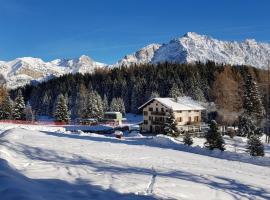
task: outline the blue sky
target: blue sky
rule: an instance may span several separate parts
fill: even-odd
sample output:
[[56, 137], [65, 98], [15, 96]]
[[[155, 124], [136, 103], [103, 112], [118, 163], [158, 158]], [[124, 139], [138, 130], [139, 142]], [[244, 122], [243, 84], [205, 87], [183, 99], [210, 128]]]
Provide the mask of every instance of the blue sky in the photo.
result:
[[115, 62], [127, 54], [131, 53], [148, 44], [153, 43], [164, 43], [175, 37], [179, 37], [190, 31], [210, 35], [218, 39], [231, 40], [243, 40], [247, 38], [254, 38], [259, 41], [270, 42], [270, 1], [266, 0], [0, 0], [0, 60], [9, 60], [19, 57], [29, 56], [42, 58], [46, 61], [58, 58], [73, 58], [84, 54], [89, 56], [96, 60], [110, 64]]

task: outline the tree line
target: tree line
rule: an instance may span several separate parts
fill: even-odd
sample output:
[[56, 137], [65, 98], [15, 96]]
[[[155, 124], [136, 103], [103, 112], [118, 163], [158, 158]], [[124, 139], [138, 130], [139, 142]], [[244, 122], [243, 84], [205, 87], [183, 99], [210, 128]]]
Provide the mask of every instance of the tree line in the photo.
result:
[[[249, 88], [247, 86], [249, 81], [260, 86], [266, 83], [266, 78], [263, 70], [258, 69], [246, 66], [228, 66], [211, 62], [204, 63], [184, 64], [171, 63], [149, 64], [134, 65], [127, 67], [97, 69], [93, 74], [69, 74], [35, 85], [29, 85], [10, 91], [11, 98], [15, 99], [19, 90], [21, 91], [25, 101], [30, 104], [37, 115], [43, 115], [54, 116], [56, 102], [60, 93], [64, 96], [71, 118], [81, 117], [98, 116], [103, 112], [110, 110], [119, 111], [123, 113], [128, 112], [139, 113], [138, 107], [150, 98], [159, 96], [163, 97], [189, 96], [198, 101], [215, 103], [215, 110], [208, 114], [209, 120], [214, 119], [223, 124], [230, 124], [237, 123], [245, 108], [249, 106], [247, 102], [252, 101], [257, 101], [256, 98], [252, 98], [247, 96]], [[267, 106], [266, 99], [265, 88], [261, 87], [257, 87], [255, 92], [261, 103], [258, 104], [262, 119]]]

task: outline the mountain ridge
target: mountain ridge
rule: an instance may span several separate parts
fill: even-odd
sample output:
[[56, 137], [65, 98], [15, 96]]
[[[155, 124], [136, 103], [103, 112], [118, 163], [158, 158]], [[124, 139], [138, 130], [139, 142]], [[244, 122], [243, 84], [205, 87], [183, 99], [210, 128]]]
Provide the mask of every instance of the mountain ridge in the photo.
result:
[[98, 62], [85, 55], [72, 59], [57, 59], [47, 62], [46, 62], [39, 58], [27, 57], [17, 58], [10, 61], [0, 61], [0, 72], [6, 79], [8, 88], [14, 88], [28, 84], [34, 81], [40, 82], [69, 73], [82, 73], [82, 74], [94, 72], [95, 68], [108, 67], [118, 67], [123, 65], [128, 66], [135, 64], [155, 64], [164, 62], [185, 63], [194, 63], [199, 61], [204, 63], [208, 61], [213, 61], [219, 64], [242, 65], [247, 65], [262, 69], [266, 69], [270, 59], [270, 43], [266, 43], [258, 42], [254, 39], [247, 39], [241, 42], [235, 41], [225, 41], [216, 39], [206, 35], [201, 35], [194, 32], [188, 32], [181, 37], [172, 39], [168, 43], [162, 44], [153, 43], [146, 46], [133, 53], [126, 55], [116, 63], [112, 65]]

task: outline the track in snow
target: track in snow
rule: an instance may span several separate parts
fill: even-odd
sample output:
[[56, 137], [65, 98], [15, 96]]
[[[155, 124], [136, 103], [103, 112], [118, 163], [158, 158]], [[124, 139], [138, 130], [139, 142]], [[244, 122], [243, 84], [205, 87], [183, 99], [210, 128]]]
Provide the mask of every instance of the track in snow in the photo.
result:
[[149, 195], [153, 194], [154, 185], [156, 181], [157, 174], [153, 166], [152, 167], [152, 176], [149, 184], [146, 191], [146, 194]]

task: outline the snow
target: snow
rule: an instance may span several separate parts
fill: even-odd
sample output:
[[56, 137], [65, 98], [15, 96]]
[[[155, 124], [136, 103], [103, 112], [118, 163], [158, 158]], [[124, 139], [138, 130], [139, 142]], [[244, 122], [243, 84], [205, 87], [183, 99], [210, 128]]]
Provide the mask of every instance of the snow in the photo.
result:
[[[242, 42], [230, 41], [221, 41], [205, 35], [201, 35], [193, 32], [188, 32], [182, 37], [174, 39], [165, 44], [156, 47], [159, 48], [150, 48], [146, 47], [133, 54], [125, 56], [122, 60], [118, 61], [117, 66], [120, 64], [130, 65], [136, 63], [161, 63], [167, 61], [167, 62], [186, 63], [194, 63], [199, 61], [204, 63], [210, 60], [220, 64], [243, 65], [250, 65], [259, 68], [267, 69], [266, 68], [268, 64], [268, 59], [270, 55], [270, 43], [260, 43], [253, 39], [248, 39]], [[141, 55], [138, 58], [137, 54]], [[141, 59], [146, 57], [147, 59]]]
[[132, 64], [143, 64], [151, 62], [152, 59], [154, 55], [154, 53], [162, 46], [158, 44], [150, 44], [134, 53], [130, 55], [125, 56], [125, 57], [117, 62], [113, 67], [117, 67], [119, 66], [126, 65], [128, 66]]
[[107, 67], [118, 67], [122, 65], [140, 64], [153, 63], [153, 64], [165, 62], [188, 63], [194, 63], [198, 61], [205, 63], [210, 60], [219, 63], [224, 63], [234, 65], [250, 65], [259, 68], [266, 69], [270, 55], [270, 44], [257, 42], [253, 39], [248, 39], [242, 42], [230, 41], [221, 41], [205, 35], [200, 35], [193, 32], [189, 32], [182, 37], [174, 39], [163, 45], [157, 44], [150, 44], [134, 53], [126, 56], [113, 65], [109, 65], [92, 60], [89, 56], [83, 55], [81, 57], [73, 59], [57, 59], [47, 62], [46, 62], [39, 58], [28, 57], [18, 58], [11, 61], [0, 61], [0, 73], [3, 74], [7, 81], [7, 86], [10, 88], [15, 88], [32, 82], [30, 81], [40, 82], [69, 73], [92, 73], [96, 68]]
[[148, 137], [125, 137], [120, 140], [111, 136], [84, 133], [76, 134], [58, 131], [56, 127], [27, 125], [21, 126], [0, 124], [1, 133], [0, 140], [0, 194], [1, 200], [12, 199], [67, 199], [180, 199], [270, 199], [270, 173], [269, 169], [270, 163], [269, 158], [253, 158], [233, 152], [209, 151], [198, 146], [192, 147], [185, 146], [178, 140], [166, 136]]
[[0, 61], [0, 73], [3, 74], [7, 81], [7, 88], [15, 88], [29, 83], [32, 81], [39, 81], [37, 82], [45, 81], [53, 77], [58, 77], [65, 74], [72, 73], [92, 73], [95, 68], [105, 67], [105, 64], [93, 61], [92, 59], [87, 56], [83, 55], [79, 58], [73, 59], [58, 59], [48, 62], [46, 62], [39, 58], [28, 57], [16, 58], [15, 60], [4, 62], [6, 61]]
[[190, 97], [186, 97], [187, 96], [183, 97], [179, 97], [176, 102], [173, 98], [155, 98], [151, 99], [141, 106], [138, 108], [140, 109], [142, 108], [150, 102], [154, 100], [158, 101], [159, 102], [165, 106], [174, 110], [204, 110], [205, 108], [200, 105], [199, 102], [198, 102], [194, 100]]

